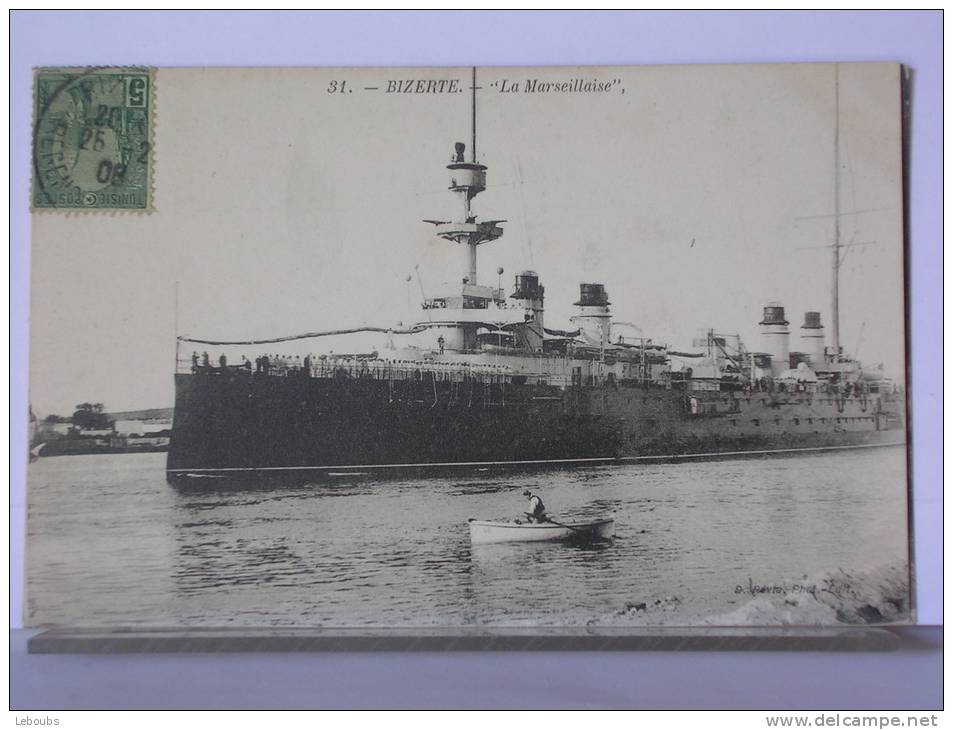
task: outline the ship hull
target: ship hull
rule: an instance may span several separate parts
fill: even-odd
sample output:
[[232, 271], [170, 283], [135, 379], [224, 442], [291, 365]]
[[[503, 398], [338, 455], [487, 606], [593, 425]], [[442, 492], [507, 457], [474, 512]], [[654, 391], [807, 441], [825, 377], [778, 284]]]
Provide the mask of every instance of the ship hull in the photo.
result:
[[170, 476], [207, 472], [380, 467], [555, 463], [749, 453], [763, 451], [896, 444], [905, 440], [901, 417], [883, 404], [880, 395], [848, 398], [802, 393], [690, 392], [632, 383], [564, 387], [494, 382], [440, 380], [425, 371], [414, 379], [271, 377], [239, 373], [221, 375], [177, 374], [175, 413], [167, 463]]

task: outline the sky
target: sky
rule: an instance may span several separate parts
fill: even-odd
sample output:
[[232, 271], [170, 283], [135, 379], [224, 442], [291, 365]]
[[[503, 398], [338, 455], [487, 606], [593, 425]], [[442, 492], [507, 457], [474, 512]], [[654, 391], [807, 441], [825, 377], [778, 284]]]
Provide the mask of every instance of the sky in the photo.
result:
[[[470, 140], [470, 94], [386, 94], [388, 81], [453, 79], [468, 88], [470, 69], [231, 69], [158, 69], [155, 88], [154, 212], [147, 214], [34, 214], [32, 226], [31, 401], [35, 413], [69, 413], [79, 401], [103, 402], [112, 411], [172, 405], [176, 334], [211, 339], [249, 339], [363, 325], [390, 326], [420, 319], [419, 298], [439, 294], [466, 272], [463, 249], [435, 237], [425, 218], [448, 219], [459, 211], [459, 200], [446, 189], [453, 142]], [[684, 350], [701, 328], [737, 334], [755, 350], [761, 309], [770, 300], [785, 304], [795, 351], [804, 310], [818, 310], [830, 336], [830, 250], [834, 227], [835, 66], [828, 64], [595, 68], [479, 69], [476, 142], [481, 162], [488, 165], [488, 188], [472, 204], [480, 218], [505, 219], [503, 238], [479, 248], [479, 283], [497, 284], [497, 266], [508, 291], [518, 270], [534, 269], [546, 287], [546, 326], [568, 328], [580, 281], [605, 283], [616, 319], [637, 324], [646, 336]], [[903, 368], [902, 227], [898, 66], [890, 64], [840, 64], [842, 241], [869, 244], [848, 249], [841, 270], [841, 340], [845, 349], [899, 377]], [[606, 93], [525, 92], [526, 80], [546, 81], [599, 80], [612, 84]], [[379, 336], [302, 342], [299, 351], [355, 351], [381, 344]], [[257, 351], [240, 347], [227, 354], [254, 357]]]

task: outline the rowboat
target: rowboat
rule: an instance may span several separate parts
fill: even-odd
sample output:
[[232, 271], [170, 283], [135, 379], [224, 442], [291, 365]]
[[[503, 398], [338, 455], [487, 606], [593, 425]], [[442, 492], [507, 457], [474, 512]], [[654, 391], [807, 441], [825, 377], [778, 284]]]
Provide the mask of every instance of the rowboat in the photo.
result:
[[614, 520], [610, 518], [583, 522], [564, 523], [548, 522], [540, 523], [469, 520], [471, 541], [474, 544], [480, 544], [506, 542], [522, 542], [607, 539], [612, 535]]

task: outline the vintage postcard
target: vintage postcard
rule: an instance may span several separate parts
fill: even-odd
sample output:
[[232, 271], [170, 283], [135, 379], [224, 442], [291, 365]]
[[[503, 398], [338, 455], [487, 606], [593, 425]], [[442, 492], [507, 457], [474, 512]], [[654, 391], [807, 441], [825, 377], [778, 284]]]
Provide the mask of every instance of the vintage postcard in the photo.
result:
[[35, 70], [32, 209], [31, 454], [28, 477], [26, 624], [59, 627], [586, 628], [677, 626], [830, 626], [908, 623], [912, 615], [908, 521], [901, 66], [884, 63], [731, 66], [489, 68], [53, 68]]

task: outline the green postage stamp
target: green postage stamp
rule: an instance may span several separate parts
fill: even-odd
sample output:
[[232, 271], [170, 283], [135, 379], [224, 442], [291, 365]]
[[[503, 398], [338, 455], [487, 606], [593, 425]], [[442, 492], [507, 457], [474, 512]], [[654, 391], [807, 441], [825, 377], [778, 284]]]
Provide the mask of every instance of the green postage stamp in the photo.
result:
[[31, 209], [148, 211], [152, 209], [153, 76], [149, 68], [39, 68], [34, 73], [34, 119]]

